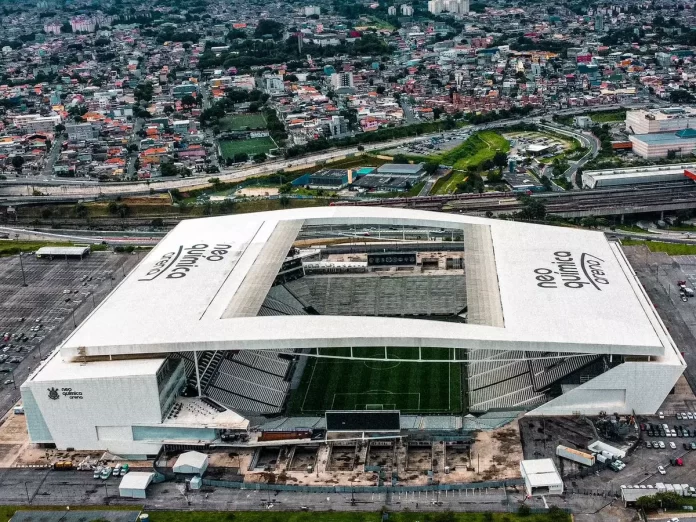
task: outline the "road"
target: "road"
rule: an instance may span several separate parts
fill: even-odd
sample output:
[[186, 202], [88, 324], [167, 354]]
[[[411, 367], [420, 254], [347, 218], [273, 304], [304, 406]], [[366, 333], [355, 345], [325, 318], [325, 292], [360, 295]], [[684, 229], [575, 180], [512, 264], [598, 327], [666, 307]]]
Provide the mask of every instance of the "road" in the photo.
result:
[[583, 157], [576, 161], [571, 163], [570, 167], [566, 171], [564, 175], [573, 186], [575, 186], [575, 175], [578, 169], [580, 168], [590, 160], [596, 157], [601, 145], [599, 141], [595, 136], [588, 132], [571, 131], [568, 129], [552, 123], [540, 124], [539, 126], [558, 133], [578, 139], [581, 143], [588, 151]]
[[[53, 471], [46, 469], [2, 469], [0, 473], [0, 503], [7, 505], [55, 506], [86, 505], [143, 506], [145, 511], [159, 510], [258, 511], [329, 511], [378, 512], [383, 506], [392, 511], [442, 512], [448, 510], [460, 512], [516, 512], [524, 497], [518, 488], [499, 489], [459, 490], [443, 492], [401, 492], [397, 490], [387, 493], [320, 493], [260, 491], [246, 489], [208, 488], [198, 491], [185, 491], [183, 484], [169, 482], [150, 485], [147, 499], [122, 499], [117, 496], [119, 480], [113, 477], [105, 481], [93, 478], [89, 471]], [[545, 503], [569, 508], [576, 514], [593, 514], [607, 505], [607, 501], [602, 498], [573, 495], [565, 498], [560, 497], [536, 498], [524, 501], [533, 508], [543, 508]]]
[[[90, 197], [149, 194], [151, 188], [159, 193], [174, 189], [184, 189], [202, 186], [207, 186], [207, 176], [190, 178], [160, 181], [155, 179], [150, 183], [120, 183], [74, 182], [38, 179], [18, 185], [7, 183], [0, 184], [0, 196], [31, 196], [35, 187], [44, 194], [61, 197]], [[310, 165], [359, 153], [357, 146], [330, 150], [306, 157], [271, 161], [238, 169], [224, 169], [214, 176], [225, 182], [239, 181], [249, 178], [269, 174], [279, 170], [304, 165]], [[438, 132], [415, 137], [411, 137], [372, 144], [363, 145], [365, 151], [370, 151], [384, 149], [424, 140], [444, 133]], [[533, 118], [503, 120], [486, 124], [472, 126], [472, 130], [483, 130], [508, 126], [539, 120], [540, 116]], [[561, 116], [623, 108], [619, 105], [606, 105], [595, 108], [576, 108], [559, 110], [553, 113]], [[566, 173], [572, 177], [576, 169], [585, 162], [581, 160]], [[648, 104], [632, 106], [637, 108]]]

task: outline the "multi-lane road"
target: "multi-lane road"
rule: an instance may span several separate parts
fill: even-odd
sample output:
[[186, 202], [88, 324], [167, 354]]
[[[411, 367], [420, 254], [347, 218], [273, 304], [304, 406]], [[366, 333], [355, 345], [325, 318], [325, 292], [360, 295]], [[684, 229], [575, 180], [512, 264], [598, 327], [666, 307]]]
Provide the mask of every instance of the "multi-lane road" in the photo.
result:
[[[164, 192], [174, 189], [189, 189], [208, 185], [206, 176], [182, 179], [154, 180], [150, 182], [118, 183], [101, 183], [94, 181], [65, 180], [43, 177], [31, 178], [11, 179], [0, 184], [0, 198], [10, 202], [35, 201], [37, 196], [33, 196], [35, 188], [45, 195], [60, 199], [71, 200], [78, 198], [91, 198], [149, 194], [151, 189], [157, 192]], [[214, 176], [224, 182], [238, 181], [304, 165], [311, 165], [360, 153], [357, 146], [330, 150], [300, 158], [280, 159], [242, 168], [224, 169]], [[444, 133], [438, 132], [415, 137], [411, 137], [372, 144], [366, 144], [362, 146], [366, 152], [395, 147], [427, 139]], [[587, 134], [566, 128], [561, 128], [549, 122], [543, 124], [552, 127], [554, 131], [574, 136], [591, 150], [585, 161], [596, 154], [598, 143]], [[539, 123], [544, 115], [538, 114], [528, 118], [505, 120], [473, 126], [471, 130], [484, 130], [531, 122]], [[605, 105], [597, 108], [575, 108], [559, 110], [554, 113], [561, 116], [618, 109], [620, 105]], [[572, 178], [575, 171], [584, 161], [580, 160], [565, 174]], [[639, 108], [648, 104], [639, 104], [631, 107]]]

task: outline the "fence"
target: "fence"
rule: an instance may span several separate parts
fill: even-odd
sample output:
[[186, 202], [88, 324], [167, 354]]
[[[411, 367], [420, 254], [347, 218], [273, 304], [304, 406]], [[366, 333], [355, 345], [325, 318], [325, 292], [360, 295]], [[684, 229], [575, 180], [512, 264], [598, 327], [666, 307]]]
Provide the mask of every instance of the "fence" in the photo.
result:
[[494, 481], [471, 483], [447, 484], [412, 486], [305, 486], [286, 484], [249, 483], [220, 480], [213, 480], [203, 479], [202, 484], [206, 486], [220, 487], [233, 489], [254, 490], [288, 491], [310, 493], [393, 493], [451, 491], [493, 488], [505, 488], [511, 486], [524, 485], [523, 479], [513, 479], [505, 481]]

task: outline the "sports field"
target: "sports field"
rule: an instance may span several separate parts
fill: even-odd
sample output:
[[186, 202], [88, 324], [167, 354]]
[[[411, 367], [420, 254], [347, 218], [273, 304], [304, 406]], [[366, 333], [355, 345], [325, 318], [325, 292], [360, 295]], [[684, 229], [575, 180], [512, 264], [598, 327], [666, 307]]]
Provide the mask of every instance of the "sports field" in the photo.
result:
[[260, 153], [266, 153], [270, 150], [278, 147], [270, 137], [264, 137], [262, 138], [255, 138], [243, 140], [238, 140], [220, 141], [220, 147], [221, 153], [224, 158], [232, 157], [236, 154], [242, 153], [246, 153], [250, 156]]
[[220, 120], [220, 128], [224, 131], [233, 131], [251, 129], [251, 130], [266, 129], [266, 121], [263, 115], [259, 113], [250, 113], [248, 114], [235, 114], [226, 116]]
[[[422, 413], [462, 413], [462, 363], [432, 362], [413, 362], [418, 356], [418, 349], [390, 348], [388, 352], [389, 361], [353, 361], [310, 357], [304, 372], [300, 386], [291, 396], [289, 408], [291, 414], [302, 415], [322, 414], [326, 410], [398, 409], [403, 412]], [[423, 360], [444, 360], [453, 358], [453, 351], [444, 349], [422, 348]], [[383, 357], [384, 348], [354, 348], [353, 355], [357, 357]], [[348, 355], [347, 351], [326, 350], [321, 353], [339, 355]]]

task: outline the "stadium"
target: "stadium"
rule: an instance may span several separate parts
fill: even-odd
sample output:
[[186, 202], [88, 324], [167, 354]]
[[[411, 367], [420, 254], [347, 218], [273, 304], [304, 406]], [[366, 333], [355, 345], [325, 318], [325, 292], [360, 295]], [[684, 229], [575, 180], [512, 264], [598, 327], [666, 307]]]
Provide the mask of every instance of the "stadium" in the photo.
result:
[[558, 415], [613, 413], [654, 414], [685, 369], [685, 362], [617, 244], [597, 232], [431, 212], [358, 206], [303, 209], [188, 220], [173, 229], [22, 385], [21, 390], [31, 442], [60, 449], [105, 450], [138, 458], [156, 454], [164, 446], [220, 446], [265, 423], [313, 426], [329, 412], [400, 411], [402, 430], [437, 423], [461, 431], [464, 420], [504, 412]]

